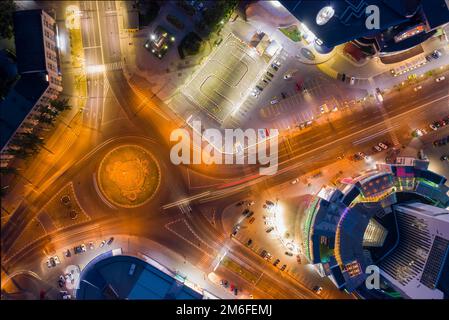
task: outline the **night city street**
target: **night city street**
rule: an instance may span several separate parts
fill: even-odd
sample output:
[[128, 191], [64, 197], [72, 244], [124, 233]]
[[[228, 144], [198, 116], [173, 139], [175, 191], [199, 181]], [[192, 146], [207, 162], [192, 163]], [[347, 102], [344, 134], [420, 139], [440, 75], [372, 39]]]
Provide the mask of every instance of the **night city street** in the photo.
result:
[[[150, 305], [169, 314], [211, 317], [215, 314], [266, 317], [278, 314], [275, 300], [289, 300], [285, 307], [292, 313], [298, 300], [341, 300], [352, 305], [359, 300], [449, 300], [449, 36], [449, 0], [153, 0], [21, 1], [5, 0], [0, 2], [1, 280], [1, 302], [11, 300], [183, 300], [172, 305]], [[223, 301], [212, 309], [210, 300]], [[201, 304], [190, 304], [190, 300], [203, 300]]]

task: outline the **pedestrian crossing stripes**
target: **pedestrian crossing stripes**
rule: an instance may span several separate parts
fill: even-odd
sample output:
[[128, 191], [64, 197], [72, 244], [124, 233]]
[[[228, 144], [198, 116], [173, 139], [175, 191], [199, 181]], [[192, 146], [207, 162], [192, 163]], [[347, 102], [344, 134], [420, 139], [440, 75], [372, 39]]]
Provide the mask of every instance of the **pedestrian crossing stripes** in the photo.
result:
[[111, 71], [123, 69], [124, 64], [123, 61], [119, 61], [111, 63], [105, 65], [105, 71]]

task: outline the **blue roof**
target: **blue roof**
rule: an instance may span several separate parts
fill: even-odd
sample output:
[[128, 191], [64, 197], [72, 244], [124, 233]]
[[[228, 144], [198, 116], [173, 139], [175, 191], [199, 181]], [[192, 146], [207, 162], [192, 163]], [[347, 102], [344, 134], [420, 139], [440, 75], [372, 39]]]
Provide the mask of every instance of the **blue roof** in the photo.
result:
[[[294, 16], [308, 27], [316, 36], [322, 40], [327, 47], [332, 47], [362, 37], [371, 37], [389, 28], [403, 23], [409, 21], [410, 16], [416, 13], [420, 8], [421, 1], [417, 0], [280, 0], [283, 6], [291, 12]], [[380, 29], [368, 30], [365, 25], [366, 14], [365, 10], [368, 5], [375, 5], [379, 7], [380, 11]], [[316, 22], [316, 17], [319, 11], [325, 6], [331, 6], [335, 12], [333, 17], [325, 25], [318, 25]], [[430, 9], [425, 11], [425, 15], [428, 19], [435, 20], [435, 23], [449, 20], [449, 14], [444, 12], [436, 14]], [[427, 0], [421, 2], [429, 2], [425, 7], [434, 8], [434, 4], [429, 4], [443, 1], [445, 0]]]
[[46, 71], [45, 56], [45, 51], [43, 38], [42, 21], [42, 10], [26, 10], [24, 11], [16, 11], [13, 18], [14, 24], [14, 32], [16, 52], [18, 68], [19, 73], [34, 71]]
[[[201, 299], [202, 295], [167, 274], [147, 263], [135, 257], [121, 255], [117, 256], [106, 255], [106, 257], [92, 261], [84, 270], [81, 276], [80, 287], [76, 294], [77, 299], [94, 300], [100, 300], [114, 298], [119, 299], [142, 300], [181, 299]], [[134, 264], [134, 271], [130, 276], [130, 268]], [[115, 293], [111, 296], [111, 292]]]

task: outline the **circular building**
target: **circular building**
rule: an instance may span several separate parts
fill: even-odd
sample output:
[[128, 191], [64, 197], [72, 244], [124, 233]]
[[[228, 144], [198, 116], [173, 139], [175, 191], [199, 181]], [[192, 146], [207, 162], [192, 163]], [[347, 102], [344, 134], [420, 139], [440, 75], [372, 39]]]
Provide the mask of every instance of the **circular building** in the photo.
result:
[[378, 164], [376, 170], [372, 170], [353, 179], [343, 179], [340, 187], [323, 189], [306, 210], [307, 214], [303, 228], [304, 252], [309, 262], [313, 264], [322, 276], [328, 276], [339, 289], [356, 293], [365, 298], [415, 298], [440, 299], [449, 297], [449, 209], [448, 188], [445, 184], [446, 178], [428, 170], [428, 162], [419, 160], [403, 159], [402, 164]]

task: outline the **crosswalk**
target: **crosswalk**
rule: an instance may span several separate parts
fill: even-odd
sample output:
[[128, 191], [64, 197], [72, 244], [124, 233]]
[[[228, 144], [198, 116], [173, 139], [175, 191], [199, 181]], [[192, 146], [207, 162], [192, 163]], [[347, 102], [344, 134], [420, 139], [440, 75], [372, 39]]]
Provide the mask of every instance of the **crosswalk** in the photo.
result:
[[110, 64], [105, 64], [105, 66], [104, 68], [106, 72], [108, 71], [112, 71], [119, 70], [123, 69], [124, 63], [123, 61], [116, 61], [118, 62], [108, 63]]

